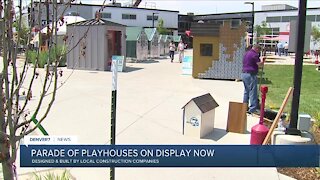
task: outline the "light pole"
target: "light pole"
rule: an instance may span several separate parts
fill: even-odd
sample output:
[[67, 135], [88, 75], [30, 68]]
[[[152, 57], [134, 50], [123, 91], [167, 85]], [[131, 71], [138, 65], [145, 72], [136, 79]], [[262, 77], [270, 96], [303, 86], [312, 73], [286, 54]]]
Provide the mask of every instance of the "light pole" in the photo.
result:
[[301, 88], [302, 74], [303, 66], [304, 46], [305, 38], [306, 16], [306, 14], [307, 0], [299, 0], [298, 18], [297, 33], [296, 38], [296, 53], [295, 57], [294, 76], [294, 88], [292, 98], [291, 114], [290, 115], [291, 118], [289, 128], [286, 129], [286, 134], [295, 135], [300, 135], [301, 137], [301, 131], [297, 129], [298, 118]]
[[254, 2], [246, 2], [243, 4], [251, 4], [252, 6], [252, 19], [251, 28], [252, 36], [251, 41], [251, 45], [253, 45], [254, 31]]
[[155, 16], [154, 15], [159, 13], [152, 13], [152, 28], [154, 28], [154, 18]]

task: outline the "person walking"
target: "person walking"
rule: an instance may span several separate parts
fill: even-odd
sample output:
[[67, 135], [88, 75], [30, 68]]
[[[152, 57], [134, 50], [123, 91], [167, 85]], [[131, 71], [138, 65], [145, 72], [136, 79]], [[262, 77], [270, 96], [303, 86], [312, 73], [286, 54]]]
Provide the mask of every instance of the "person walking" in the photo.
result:
[[288, 48], [289, 46], [287, 42], [285, 42], [284, 46], [284, 50], [285, 56], [288, 56]]
[[282, 42], [279, 41], [277, 45], [278, 53], [278, 54], [280, 57], [283, 51], [283, 46]]
[[179, 59], [179, 61], [181, 64], [184, 56], [184, 51], [185, 45], [182, 40], [181, 40], [178, 45]]
[[171, 41], [169, 45], [169, 55], [171, 59], [171, 61], [172, 63], [174, 59], [174, 55], [176, 47], [173, 41]]
[[257, 89], [258, 81], [257, 77], [259, 66], [263, 66], [265, 60], [264, 56], [260, 62], [259, 52], [261, 51], [261, 47], [258, 45], [254, 45], [251, 50], [248, 50], [245, 54], [243, 58], [243, 69], [242, 78], [244, 86], [244, 91], [243, 102], [248, 104], [248, 111], [246, 111], [250, 114], [253, 113], [257, 113], [259, 109], [258, 96], [258, 91]]

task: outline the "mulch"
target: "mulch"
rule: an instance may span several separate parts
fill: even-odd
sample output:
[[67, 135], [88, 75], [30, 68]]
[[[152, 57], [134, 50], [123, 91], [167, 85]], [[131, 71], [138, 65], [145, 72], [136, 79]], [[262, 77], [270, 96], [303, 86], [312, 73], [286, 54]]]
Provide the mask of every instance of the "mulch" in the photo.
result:
[[[320, 180], [320, 168], [277, 168], [278, 172], [280, 173], [296, 179], [299, 180]], [[317, 128], [313, 128], [313, 133], [316, 143], [319, 144], [320, 142], [320, 129], [316, 127]]]

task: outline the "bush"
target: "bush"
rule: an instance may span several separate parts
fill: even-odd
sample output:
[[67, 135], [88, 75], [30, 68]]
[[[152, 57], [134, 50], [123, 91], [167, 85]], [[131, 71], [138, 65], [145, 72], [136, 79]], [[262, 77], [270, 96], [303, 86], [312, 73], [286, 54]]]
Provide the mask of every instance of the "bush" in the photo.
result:
[[[53, 47], [50, 50], [49, 64], [52, 64], [56, 59], [54, 58], [58, 58], [57, 59], [59, 63], [59, 67], [63, 67], [66, 66], [66, 48], [63, 46], [57, 46], [57, 48]], [[47, 51], [41, 51], [39, 54], [39, 59], [37, 65], [37, 67], [42, 68], [47, 64], [49, 52]], [[36, 65], [37, 53], [37, 51], [33, 50], [29, 50], [27, 53], [27, 58], [28, 62], [33, 64]]]
[[28, 61], [28, 63], [33, 63], [34, 65], [37, 56], [37, 52], [34, 50], [30, 50], [26, 52], [26, 56]]
[[[44, 51], [39, 53], [38, 67], [41, 68], [45, 68], [43, 67], [47, 64], [48, 58], [48, 52]], [[51, 60], [49, 60], [49, 64], [53, 63], [51, 61]]]
[[61, 174], [56, 174], [52, 172], [50, 172], [44, 175], [40, 175], [36, 173], [34, 173], [34, 178], [32, 179], [39, 180], [70, 180], [71, 178], [70, 172], [66, 170], [63, 170], [65, 171]]
[[50, 54], [50, 60], [52, 60], [52, 63], [55, 59], [55, 54], [56, 56], [56, 57], [59, 63], [59, 67], [63, 67], [66, 66], [66, 50], [65, 46], [57, 46], [57, 48], [53, 47], [51, 50], [52, 52]]
[[320, 112], [317, 112], [314, 117], [315, 119], [315, 123], [316, 127], [320, 128]]

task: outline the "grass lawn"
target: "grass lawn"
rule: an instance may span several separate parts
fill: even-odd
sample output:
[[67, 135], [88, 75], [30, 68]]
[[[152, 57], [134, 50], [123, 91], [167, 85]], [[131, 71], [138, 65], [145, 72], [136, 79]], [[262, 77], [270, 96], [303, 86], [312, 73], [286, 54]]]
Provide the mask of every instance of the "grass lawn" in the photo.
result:
[[[289, 87], [293, 87], [294, 65], [265, 65], [264, 69], [264, 73], [262, 80], [262, 84], [266, 84], [268, 86], [269, 90], [267, 94], [266, 105], [267, 107], [272, 108], [279, 109], [284, 99]], [[309, 114], [314, 118], [320, 111], [320, 72], [315, 70], [317, 68], [313, 65], [304, 65], [303, 68], [301, 89], [299, 111], [299, 113], [305, 113]], [[291, 109], [291, 99], [287, 105], [285, 111], [290, 113]]]

